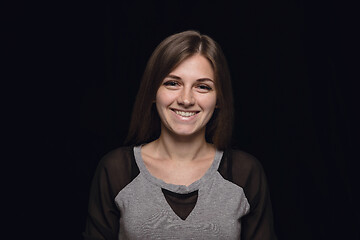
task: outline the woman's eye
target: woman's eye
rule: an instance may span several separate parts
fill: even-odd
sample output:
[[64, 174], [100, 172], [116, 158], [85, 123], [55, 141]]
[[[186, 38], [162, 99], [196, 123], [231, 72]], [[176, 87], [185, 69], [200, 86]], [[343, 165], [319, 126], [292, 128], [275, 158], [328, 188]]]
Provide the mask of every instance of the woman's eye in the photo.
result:
[[209, 86], [207, 85], [199, 85], [198, 88], [203, 91], [209, 91], [213, 89]]
[[172, 87], [173, 86], [178, 86], [178, 83], [175, 81], [166, 81], [168, 82], [164, 82], [163, 85]]

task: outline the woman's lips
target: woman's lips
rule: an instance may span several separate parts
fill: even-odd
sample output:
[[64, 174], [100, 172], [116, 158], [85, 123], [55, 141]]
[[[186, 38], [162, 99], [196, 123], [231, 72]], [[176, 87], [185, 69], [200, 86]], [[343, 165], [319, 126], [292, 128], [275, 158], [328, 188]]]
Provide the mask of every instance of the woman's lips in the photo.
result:
[[186, 118], [189, 118], [197, 114], [200, 111], [186, 111], [174, 109], [170, 109], [179, 116]]

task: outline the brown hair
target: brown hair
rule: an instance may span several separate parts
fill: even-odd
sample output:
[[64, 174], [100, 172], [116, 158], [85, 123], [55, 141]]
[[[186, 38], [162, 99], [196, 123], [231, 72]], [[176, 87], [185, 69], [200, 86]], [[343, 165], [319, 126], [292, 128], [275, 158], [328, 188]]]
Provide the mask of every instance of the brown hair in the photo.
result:
[[217, 94], [217, 106], [212, 117], [208, 123], [206, 129], [206, 140], [213, 143], [218, 150], [223, 150], [230, 145], [233, 120], [233, 101], [230, 75], [225, 57], [219, 45], [207, 35], [203, 35], [196, 31], [186, 31], [169, 36], [158, 45], [151, 56], [146, 66], [134, 106], [128, 134], [125, 144], [132, 144], [136, 145], [149, 142], [157, 139], [160, 135], [160, 130], [161, 122], [154, 103], [157, 91], [165, 77], [185, 59], [195, 54], [200, 54], [209, 60], [214, 70], [216, 94]]

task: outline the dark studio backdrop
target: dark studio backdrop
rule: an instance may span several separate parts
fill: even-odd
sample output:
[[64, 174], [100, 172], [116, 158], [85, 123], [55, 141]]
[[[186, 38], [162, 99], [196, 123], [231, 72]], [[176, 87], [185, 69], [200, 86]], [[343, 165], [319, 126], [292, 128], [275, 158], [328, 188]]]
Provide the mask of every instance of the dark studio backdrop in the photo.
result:
[[260, 160], [267, 175], [272, 201], [276, 232], [280, 240], [329, 239], [359, 239], [359, 202], [356, 142], [359, 135], [355, 81], [355, 77], [351, 72], [356, 66], [351, 60], [353, 39], [353, 9], [335, 1], [320, 2], [314, 1], [184, 1], [119, 1], [115, 3], [89, 3], [50, 4], [44, 7], [44, 17], [37, 20], [44, 35], [43, 41], [51, 60], [46, 65], [49, 77], [43, 85], [45, 96], [42, 100], [47, 112], [44, 126], [47, 132], [44, 147], [51, 158], [46, 167], [53, 182], [49, 182], [48, 188], [56, 195], [56, 210], [49, 210], [60, 224], [49, 223], [58, 237], [65, 239], [81, 239], [81, 232], [84, 228], [90, 184], [97, 164], [104, 154], [121, 145], [127, 133], [132, 107], [146, 63], [155, 47], [168, 35], [184, 30], [195, 29], [214, 38], [221, 46], [227, 58], [232, 76], [236, 110], [235, 115], [234, 146], [252, 154]]

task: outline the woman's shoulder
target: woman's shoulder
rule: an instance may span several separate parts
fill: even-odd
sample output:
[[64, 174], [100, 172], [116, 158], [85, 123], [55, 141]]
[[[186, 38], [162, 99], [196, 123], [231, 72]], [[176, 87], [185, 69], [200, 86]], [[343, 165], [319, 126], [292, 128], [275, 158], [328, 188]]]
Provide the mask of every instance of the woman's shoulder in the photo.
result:
[[103, 161], [107, 163], [110, 163], [123, 160], [125, 158], [131, 158], [133, 155], [133, 147], [129, 146], [122, 146], [111, 150], [105, 154], [102, 158]]
[[96, 173], [94, 177], [101, 180], [99, 181], [107, 181], [111, 187], [115, 189], [113, 192], [118, 192], [125, 186], [130, 182], [139, 174], [139, 170], [136, 164], [133, 149], [133, 147], [119, 147], [110, 151], [102, 157], [98, 165]]
[[99, 163], [99, 167], [102, 168], [108, 169], [111, 171], [116, 171], [120, 169], [128, 170], [132, 170], [131, 169], [135, 160], [134, 156], [133, 147], [131, 146], [123, 146], [114, 149], [105, 154], [101, 159]]
[[253, 155], [245, 151], [237, 149], [229, 149], [231, 150], [226, 150], [227, 155], [231, 160], [233, 164], [240, 164], [244, 167], [246, 166], [250, 168], [262, 168], [260, 161]]
[[[223, 162], [224, 168], [228, 169], [226, 176], [241, 184], [239, 185], [245, 185], [249, 179], [258, 179], [264, 177], [264, 170], [260, 161], [253, 155], [245, 151], [237, 149], [232, 149], [224, 151], [224, 157]], [[225, 173], [224, 169], [221, 171]]]

